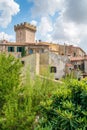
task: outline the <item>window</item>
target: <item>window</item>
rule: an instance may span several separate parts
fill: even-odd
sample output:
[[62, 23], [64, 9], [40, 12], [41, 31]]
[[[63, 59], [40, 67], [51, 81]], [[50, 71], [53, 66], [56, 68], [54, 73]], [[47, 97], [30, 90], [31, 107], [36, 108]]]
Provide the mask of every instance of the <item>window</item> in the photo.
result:
[[8, 52], [14, 52], [14, 47], [8, 47]]
[[29, 51], [29, 54], [33, 54], [33, 50], [31, 48]]
[[57, 70], [56, 67], [52, 66], [50, 69], [51, 74], [52, 73], [56, 73]]
[[21, 56], [24, 57], [22, 56], [26, 56], [26, 52], [25, 47], [21, 46], [23, 47], [17, 47], [17, 52], [21, 52]]
[[21, 61], [22, 65], [26, 64], [25, 63], [25, 61]]
[[78, 68], [81, 69], [81, 65], [78, 65]]
[[77, 69], [78, 68], [77, 65], [74, 65], [74, 69]]
[[17, 52], [22, 52], [22, 47], [17, 47]]
[[84, 71], [84, 63], [80, 65], [78, 65], [78, 66], [80, 70]]
[[59, 80], [59, 78], [55, 78], [55, 80]]
[[76, 54], [74, 51], [74, 56], [75, 58]]

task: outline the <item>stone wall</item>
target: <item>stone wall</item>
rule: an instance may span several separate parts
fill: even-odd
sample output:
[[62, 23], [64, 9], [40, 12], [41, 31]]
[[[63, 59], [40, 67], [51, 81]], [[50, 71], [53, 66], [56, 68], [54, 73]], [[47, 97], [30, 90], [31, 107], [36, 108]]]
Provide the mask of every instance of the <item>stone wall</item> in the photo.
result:
[[25, 37], [25, 42], [32, 42], [30, 43], [35, 42], [35, 35], [34, 31], [30, 30], [26, 30], [25, 34], [26, 32]]
[[35, 38], [36, 26], [34, 26], [28, 23], [24, 22], [25, 23], [18, 24], [14, 26], [14, 29], [16, 33], [16, 42], [23, 43], [30, 43], [35, 42]]

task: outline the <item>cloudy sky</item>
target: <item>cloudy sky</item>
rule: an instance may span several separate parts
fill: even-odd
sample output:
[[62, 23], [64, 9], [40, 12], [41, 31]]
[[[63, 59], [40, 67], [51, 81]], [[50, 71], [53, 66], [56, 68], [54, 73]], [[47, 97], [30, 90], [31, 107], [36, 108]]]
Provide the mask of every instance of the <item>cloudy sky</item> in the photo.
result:
[[14, 25], [19, 24], [23, 22], [28, 22], [37, 26], [37, 28], [36, 39], [39, 40], [59, 43], [62, 44], [66, 43], [67, 44], [72, 44], [78, 46], [79, 46], [86, 51], [87, 51], [87, 0], [0, 0], [0, 39], [6, 39], [10, 41], [15, 41]]

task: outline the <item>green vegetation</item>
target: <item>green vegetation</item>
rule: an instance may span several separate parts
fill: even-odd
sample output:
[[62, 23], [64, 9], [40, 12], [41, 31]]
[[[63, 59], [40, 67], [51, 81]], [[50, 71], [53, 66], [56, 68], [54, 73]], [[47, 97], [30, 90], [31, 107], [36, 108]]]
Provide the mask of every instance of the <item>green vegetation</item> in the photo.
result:
[[22, 55], [22, 57], [26, 56], [26, 52], [25, 47], [22, 47], [21, 57]]
[[63, 85], [59, 87], [58, 87], [57, 91], [54, 91], [51, 97], [44, 102], [41, 102], [39, 113], [40, 115], [39, 123], [37, 127], [37, 130], [44, 128], [44, 129], [50, 127], [49, 130], [86, 130], [87, 128], [87, 106], [86, 102], [87, 98], [87, 79], [86, 79], [82, 81], [72, 80], [72, 79], [68, 81]]
[[45, 78], [37, 77], [37, 76], [33, 79], [31, 79], [29, 73], [26, 74], [25, 78], [21, 72], [22, 72], [22, 66], [20, 61], [11, 56], [6, 56], [5, 54], [1, 54], [3, 55], [0, 55], [0, 130], [86, 130], [87, 128], [87, 102], [86, 104], [87, 96], [87, 79], [81, 80], [83, 81], [78, 81], [74, 79], [70, 78], [68, 78], [63, 81], [65, 83], [54, 82]]

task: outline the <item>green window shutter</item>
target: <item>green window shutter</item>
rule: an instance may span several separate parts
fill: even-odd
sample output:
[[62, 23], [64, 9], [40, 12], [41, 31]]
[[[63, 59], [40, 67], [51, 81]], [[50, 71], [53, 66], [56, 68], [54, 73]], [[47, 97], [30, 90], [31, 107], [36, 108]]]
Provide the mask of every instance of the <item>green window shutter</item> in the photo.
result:
[[17, 47], [17, 52], [19, 52], [19, 47]]
[[12, 47], [12, 52], [14, 52], [14, 47]]
[[8, 52], [10, 52], [10, 47], [8, 47]]

